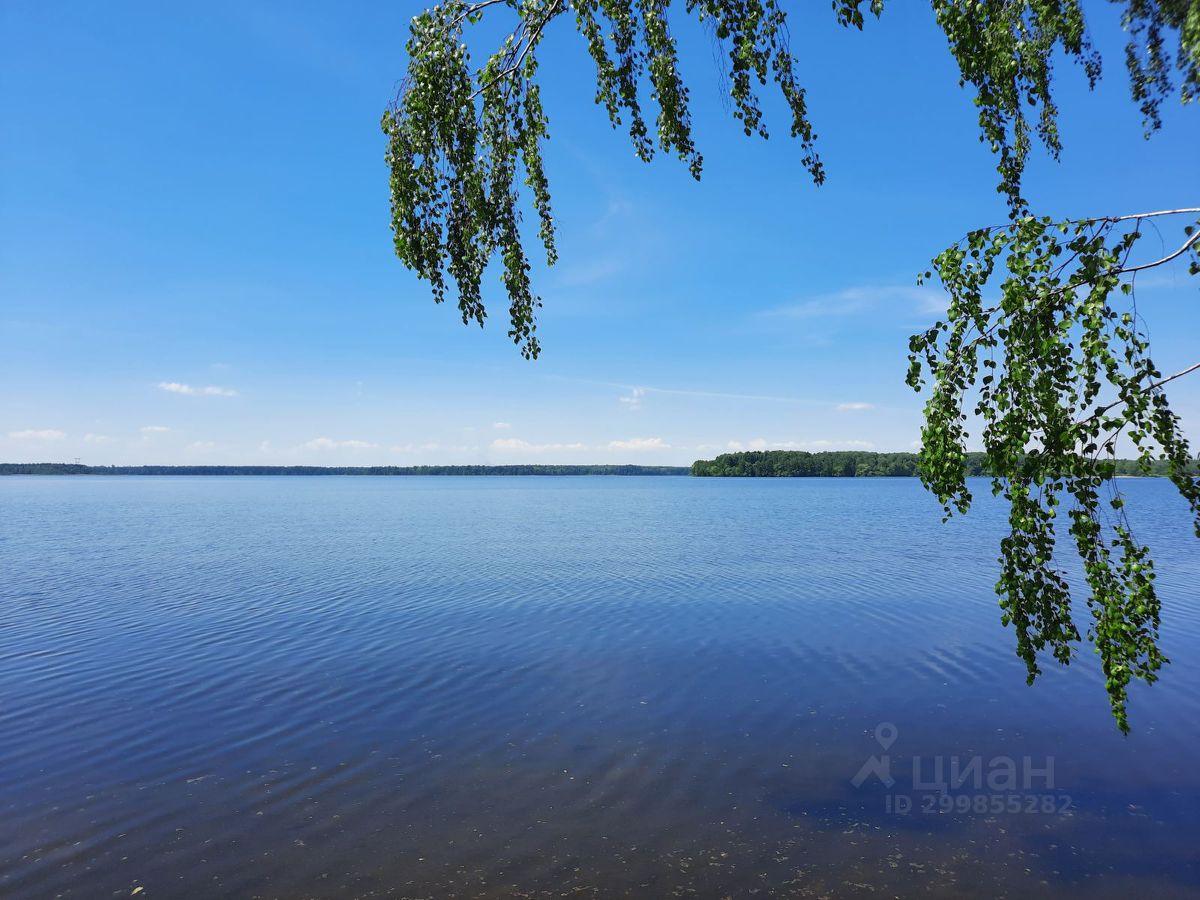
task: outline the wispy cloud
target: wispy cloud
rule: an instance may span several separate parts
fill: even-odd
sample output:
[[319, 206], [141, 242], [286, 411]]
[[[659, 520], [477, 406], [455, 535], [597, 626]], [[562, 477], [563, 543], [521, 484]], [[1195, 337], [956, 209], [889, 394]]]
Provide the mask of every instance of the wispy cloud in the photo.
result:
[[609, 198], [603, 212], [579, 230], [581, 237], [587, 241], [587, 252], [564, 254], [562, 259], [551, 271], [555, 286], [560, 289], [585, 288], [609, 282], [643, 263], [646, 250], [647, 227], [633, 202], [627, 197], [616, 192], [610, 183], [602, 186], [609, 192]]
[[931, 287], [892, 285], [858, 286], [831, 293], [821, 294], [761, 312], [760, 317], [776, 319], [802, 320], [851, 316], [878, 310], [882, 305], [893, 309], [899, 306], [903, 312], [933, 313], [944, 311], [946, 307], [944, 292]]
[[844, 412], [849, 411], [860, 411], [874, 409], [874, 404], [863, 402], [845, 402], [839, 404], [835, 407], [836, 411]]
[[753, 394], [662, 387], [578, 378], [549, 374], [548, 378], [575, 383], [619, 389], [630, 392], [628, 396], [632, 399], [635, 392], [640, 392], [637, 397], [642, 400], [651, 395], [659, 395], [709, 399], [744, 401], [757, 401], [777, 403], [789, 403], [819, 406], [825, 406], [827, 401], [803, 397]]
[[187, 450], [196, 451], [204, 451], [213, 449], [217, 445], [212, 441], [197, 441], [188, 445]]
[[843, 449], [871, 449], [875, 446], [872, 442], [863, 440], [837, 440], [820, 439], [806, 442], [807, 446], [816, 449], [826, 449], [830, 450]]
[[321, 451], [325, 450], [348, 449], [369, 449], [376, 448], [380, 445], [370, 442], [356, 439], [336, 440], [322, 436], [306, 442], [300, 445], [300, 449]]
[[363, 78], [369, 78], [369, 69], [362, 55], [355, 47], [340, 40], [338, 35], [311, 20], [288, 14], [283, 7], [273, 11], [268, 5], [240, 4], [229, 7], [236, 14], [233, 18], [255, 38], [256, 44], [268, 46], [271, 52], [285, 56], [290, 64], [302, 66], [327, 79], [332, 78], [343, 84], [360, 84]]
[[743, 401], [756, 401], [811, 404], [818, 402], [810, 399], [788, 396], [749, 394], [654, 387], [643, 387], [643, 391], [648, 394], [658, 394], [674, 396]]
[[604, 212], [587, 227], [595, 235], [611, 234], [617, 232], [626, 233], [630, 219], [634, 217], [637, 210], [634, 204], [627, 196], [614, 192], [609, 185], [610, 194]]
[[84, 437], [85, 443], [98, 445], [105, 444], [109, 444], [114, 442], [113, 438], [107, 435], [91, 433], [87, 433]]
[[66, 433], [60, 430], [54, 429], [27, 429], [23, 430], [9, 432], [8, 436], [13, 439], [20, 440], [49, 441], [54, 441], [61, 440], [66, 437]]
[[509, 422], [497, 421], [492, 424], [492, 428], [498, 430], [508, 430], [512, 428], [512, 426]]
[[141, 433], [145, 435], [167, 433], [172, 431], [171, 427], [158, 425], [147, 425], [140, 428]]
[[561, 451], [575, 451], [587, 449], [584, 443], [548, 443], [538, 444], [515, 438], [495, 439], [491, 444], [491, 448], [496, 451], [505, 452], [543, 453]]
[[802, 443], [794, 441], [769, 441], [763, 438], [756, 438], [748, 441], [731, 440], [726, 443], [724, 449], [733, 451], [779, 449], [802, 449]]
[[175, 382], [159, 382], [158, 388], [167, 392], [181, 395], [194, 396], [234, 397], [239, 395], [236, 390], [213, 385], [198, 387], [183, 383]]
[[623, 257], [615, 255], [608, 257], [569, 264], [557, 270], [556, 283], [561, 288], [585, 287], [606, 281], [625, 270], [625, 263]]
[[671, 445], [658, 437], [650, 437], [648, 438], [633, 438], [626, 440], [614, 440], [609, 442], [608, 448], [618, 450], [661, 450], [670, 449]]
[[619, 402], [626, 408], [632, 411], [640, 410], [642, 407], [642, 402], [648, 390], [639, 386], [631, 389], [630, 394], [618, 397]]
[[441, 445], [436, 442], [426, 442], [424, 443], [410, 443], [394, 445], [389, 448], [389, 452], [400, 454], [418, 452], [432, 452], [441, 449]]

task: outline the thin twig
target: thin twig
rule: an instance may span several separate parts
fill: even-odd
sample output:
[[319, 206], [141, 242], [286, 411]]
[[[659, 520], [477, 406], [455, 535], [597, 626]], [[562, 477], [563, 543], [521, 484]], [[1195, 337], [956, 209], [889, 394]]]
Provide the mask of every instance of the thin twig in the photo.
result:
[[562, 0], [557, 0], [554, 4], [548, 8], [544, 17], [529, 35], [523, 48], [512, 66], [503, 70], [487, 83], [481, 86], [469, 96], [468, 102], [472, 102], [479, 96], [502, 80], [519, 71], [526, 57], [540, 39], [542, 32], [551, 19], [562, 11]]
[[1156, 261], [1129, 268], [1123, 268], [1118, 270], [1113, 274], [1129, 274], [1134, 273], [1170, 262], [1186, 253], [1191, 248], [1200, 242], [1200, 229], [1197, 229], [1182, 246], [1172, 253]]
[[[1141, 394], [1155, 390], [1175, 380], [1200, 369], [1200, 361], [1170, 376], [1139, 389], [1134, 393]], [[1092, 415], [1076, 424], [1081, 426], [1103, 415], [1113, 408], [1128, 401], [1125, 397], [1096, 410]]]

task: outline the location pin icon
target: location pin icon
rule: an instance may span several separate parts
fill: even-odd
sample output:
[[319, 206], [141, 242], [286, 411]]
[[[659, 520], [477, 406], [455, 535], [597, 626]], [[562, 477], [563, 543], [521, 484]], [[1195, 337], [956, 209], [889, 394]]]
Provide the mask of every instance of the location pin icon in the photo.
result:
[[896, 726], [889, 722], [883, 722], [877, 726], [874, 733], [877, 741], [886, 752], [898, 737], [898, 730]]

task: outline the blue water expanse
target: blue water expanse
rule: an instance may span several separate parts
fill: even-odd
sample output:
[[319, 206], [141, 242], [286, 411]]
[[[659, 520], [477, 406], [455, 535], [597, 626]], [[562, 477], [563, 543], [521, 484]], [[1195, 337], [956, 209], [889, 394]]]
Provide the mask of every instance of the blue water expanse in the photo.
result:
[[[1136, 533], [1155, 547], [1166, 609], [1162, 639], [1173, 662], [1158, 685], [1133, 691], [1130, 738], [1115, 731], [1091, 650], [1028, 688], [992, 591], [1004, 511], [980, 481], [976, 510], [942, 525], [937, 504], [914, 479], [18, 477], [0, 480], [0, 887], [4, 897], [156, 897], [859, 896], [1167, 897], [1200, 895], [1200, 550], [1172, 486], [1158, 479], [1125, 482]], [[938, 770], [963, 782], [937, 793]]]

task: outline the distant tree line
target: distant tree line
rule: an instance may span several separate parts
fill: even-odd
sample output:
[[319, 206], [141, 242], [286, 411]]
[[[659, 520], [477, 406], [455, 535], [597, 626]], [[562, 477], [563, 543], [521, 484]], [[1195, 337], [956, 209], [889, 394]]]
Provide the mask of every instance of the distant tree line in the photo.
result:
[[627, 476], [658, 475], [684, 476], [689, 473], [688, 467], [626, 465], [454, 465], [347, 467], [301, 466], [94, 466], [72, 464], [46, 463], [17, 464], [0, 464], [0, 475], [191, 475], [195, 476], [228, 475], [286, 476], [357, 475], [380, 476], [459, 476], [474, 475], [493, 476], [516, 475], [623, 475]]
[[[916, 453], [882, 453], [859, 451], [836, 451], [816, 452], [776, 450], [727, 453], [710, 460], [698, 460], [690, 467], [631, 465], [451, 465], [348, 467], [304, 466], [95, 466], [55, 463], [0, 463], [0, 475], [278, 476], [552, 476], [599, 475], [630, 476], [773, 477], [910, 477], [920, 475]], [[1166, 476], [1167, 462], [1155, 459], [1144, 472], [1138, 460], [1113, 460], [1113, 475], [1142, 476]], [[966, 475], [971, 477], [989, 475], [983, 453], [969, 453], [966, 457]], [[1200, 474], [1200, 469], [1193, 464], [1193, 474]]]
[[[907, 477], [920, 475], [916, 453], [882, 453], [858, 451], [840, 451], [816, 452], [777, 450], [773, 451], [748, 451], [723, 454], [712, 460], [698, 460], [691, 465], [692, 476], [713, 477]], [[1112, 460], [1112, 475], [1143, 476], [1166, 476], [1169, 462], [1153, 459], [1145, 469], [1139, 460]], [[968, 477], [992, 475], [987, 469], [985, 453], [967, 453], [965, 459], [965, 472]], [[1198, 471], [1193, 463], [1193, 472]]]

